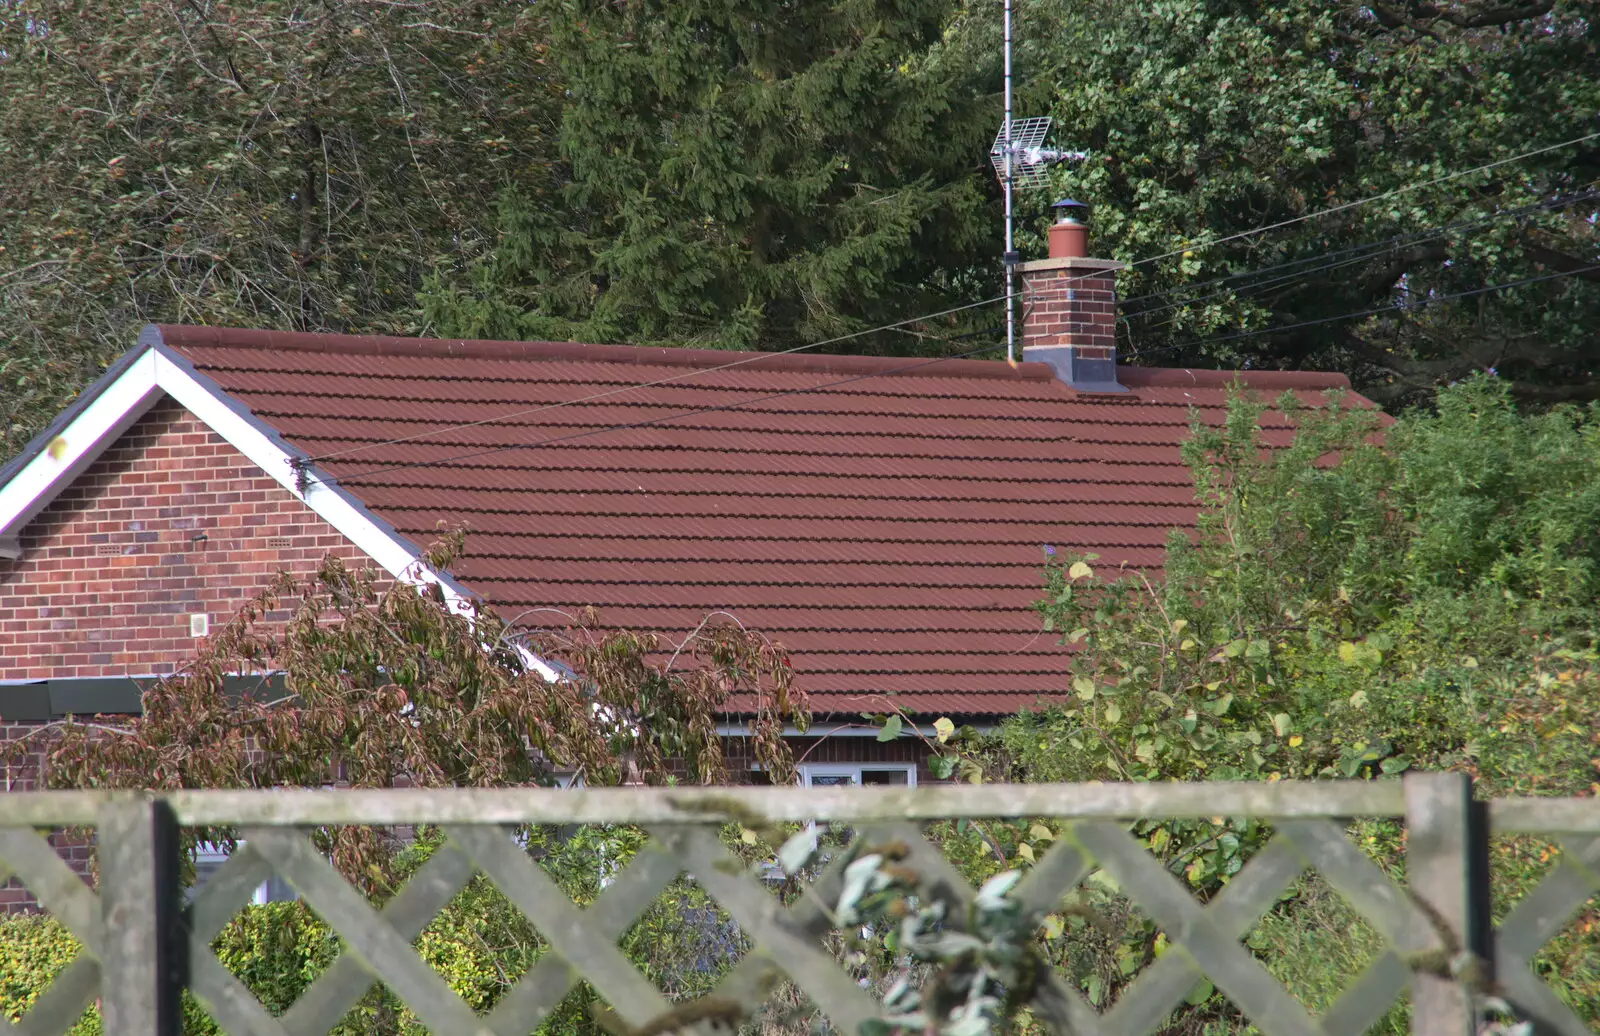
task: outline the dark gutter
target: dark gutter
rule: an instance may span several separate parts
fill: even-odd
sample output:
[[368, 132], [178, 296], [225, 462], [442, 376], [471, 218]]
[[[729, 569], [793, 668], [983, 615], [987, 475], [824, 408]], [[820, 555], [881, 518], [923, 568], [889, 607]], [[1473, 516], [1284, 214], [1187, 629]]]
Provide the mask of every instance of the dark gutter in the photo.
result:
[[[162, 678], [157, 676], [136, 677], [62, 678], [0, 684], [0, 720], [7, 722], [47, 722], [68, 716], [113, 715], [139, 715], [142, 711], [142, 692]], [[250, 699], [269, 700], [284, 696], [286, 685], [282, 674], [240, 676], [230, 675], [223, 678], [224, 695], [231, 701]]]

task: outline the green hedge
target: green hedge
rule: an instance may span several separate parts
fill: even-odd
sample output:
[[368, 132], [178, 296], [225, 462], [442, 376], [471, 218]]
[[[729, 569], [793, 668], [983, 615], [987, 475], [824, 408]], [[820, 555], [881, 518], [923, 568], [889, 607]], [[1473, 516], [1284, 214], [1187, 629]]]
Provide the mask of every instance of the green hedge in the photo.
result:
[[[545, 946], [528, 921], [487, 880], [479, 876], [416, 939], [417, 951], [475, 1011], [486, 1012], [537, 959]], [[247, 906], [214, 941], [213, 950], [222, 964], [242, 980], [273, 1015], [288, 1009], [342, 950], [338, 935], [301, 902]], [[621, 941], [623, 951], [672, 997], [703, 994], [730, 963], [725, 919], [693, 885], [680, 881], [672, 884]], [[0, 1011], [14, 1022], [78, 953], [78, 943], [57, 920], [44, 915], [21, 915], [0, 919]], [[333, 1033], [343, 1036], [422, 1036], [428, 1031], [398, 999], [383, 988], [371, 991]], [[597, 1032], [586, 1011], [592, 995], [582, 986], [542, 1025], [542, 1036], [576, 1036]], [[197, 1036], [221, 1035], [203, 1008], [185, 993], [185, 1032]], [[91, 1007], [71, 1032], [73, 1036], [100, 1036], [99, 1011]]]
[[[31, 1005], [61, 970], [76, 957], [79, 945], [60, 923], [49, 917], [37, 915], [16, 915], [0, 921], [0, 1010], [13, 1022]], [[71, 1036], [85, 1036], [101, 1033], [98, 1011], [92, 1007], [71, 1031]]]
[[[480, 878], [428, 927], [416, 943], [420, 953], [476, 1010], [485, 1010], [537, 958], [541, 944], [526, 921], [490, 886]], [[341, 951], [338, 935], [298, 901], [248, 906], [213, 942], [213, 949], [222, 964], [240, 978], [274, 1015], [288, 1008]], [[0, 920], [0, 1010], [14, 1022], [78, 953], [78, 943], [58, 921], [45, 915], [21, 915]], [[427, 1031], [386, 989], [369, 993], [334, 1032], [342, 1036], [386, 1034], [413, 1036]], [[185, 994], [185, 1032], [201, 1036], [220, 1033], [203, 1008]], [[71, 1032], [73, 1036], [100, 1036], [99, 1011], [91, 1007]]]

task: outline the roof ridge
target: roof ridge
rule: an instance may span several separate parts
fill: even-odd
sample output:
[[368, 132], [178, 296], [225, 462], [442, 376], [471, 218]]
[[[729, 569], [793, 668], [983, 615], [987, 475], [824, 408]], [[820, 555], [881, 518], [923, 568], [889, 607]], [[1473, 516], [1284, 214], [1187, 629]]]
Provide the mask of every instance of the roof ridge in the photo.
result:
[[1196, 387], [1209, 388], [1226, 387], [1238, 382], [1248, 389], [1259, 391], [1278, 389], [1330, 389], [1351, 390], [1351, 384], [1347, 375], [1337, 372], [1257, 370], [1218, 370], [1199, 368], [1172, 368], [1122, 365], [1117, 368], [1118, 381], [1129, 388], [1175, 388]]
[[649, 346], [543, 341], [505, 341], [358, 335], [162, 324], [153, 325], [166, 345], [182, 348], [229, 348], [333, 353], [359, 355], [583, 362], [707, 368], [737, 363], [742, 369], [837, 374], [891, 374], [895, 376], [1055, 381], [1055, 370], [1044, 363], [1023, 363], [1015, 367], [995, 361], [956, 359], [907, 367], [908, 363], [938, 359], [926, 357], [887, 357], [791, 352], [772, 353]]
[[[356, 355], [560, 361], [702, 368], [724, 367], [731, 363], [750, 370], [852, 375], [859, 374], [1020, 381], [1058, 381], [1053, 367], [1045, 363], [1019, 363], [1016, 367], [989, 360], [957, 359], [906, 365], [917, 358], [844, 355], [830, 353], [734, 351], [672, 347], [565, 342], [446, 339], [161, 324], [151, 326], [168, 346], [274, 350]], [[1276, 389], [1351, 389], [1347, 375], [1333, 372], [1233, 370], [1118, 366], [1118, 381], [1129, 387], [1222, 387], [1238, 382], [1259, 392]], [[1096, 403], [1117, 403], [1125, 400], [1087, 393]]]

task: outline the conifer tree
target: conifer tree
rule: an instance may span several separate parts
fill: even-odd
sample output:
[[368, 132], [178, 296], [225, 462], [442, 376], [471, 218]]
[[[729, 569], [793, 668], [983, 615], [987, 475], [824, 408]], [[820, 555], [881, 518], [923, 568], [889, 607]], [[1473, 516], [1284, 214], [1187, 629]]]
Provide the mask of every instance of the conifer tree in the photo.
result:
[[560, 134], [570, 179], [559, 199], [510, 194], [501, 204], [499, 250], [464, 277], [441, 276], [424, 302], [441, 332], [492, 337], [557, 337], [777, 348], [968, 299], [958, 285], [987, 233], [985, 147], [995, 112], [981, 102], [981, 90], [930, 55], [953, 8], [946, 0], [651, 0], [611, 5], [570, 3], [550, 13], [551, 51], [569, 96]]

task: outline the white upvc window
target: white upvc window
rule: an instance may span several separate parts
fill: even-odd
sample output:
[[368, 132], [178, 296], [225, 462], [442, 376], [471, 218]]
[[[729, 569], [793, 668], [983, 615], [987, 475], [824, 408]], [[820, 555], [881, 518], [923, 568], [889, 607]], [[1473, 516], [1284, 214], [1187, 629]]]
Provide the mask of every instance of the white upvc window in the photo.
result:
[[798, 766], [801, 786], [808, 787], [853, 786], [916, 786], [916, 766], [912, 763], [806, 763]]
[[[224, 846], [202, 841], [195, 847], [193, 858], [196, 880], [191, 893], [197, 892], [228, 858], [229, 854]], [[293, 889], [282, 879], [274, 875], [258, 887], [252, 897], [251, 903], [258, 905], [272, 902], [291, 901], [299, 898]]]

